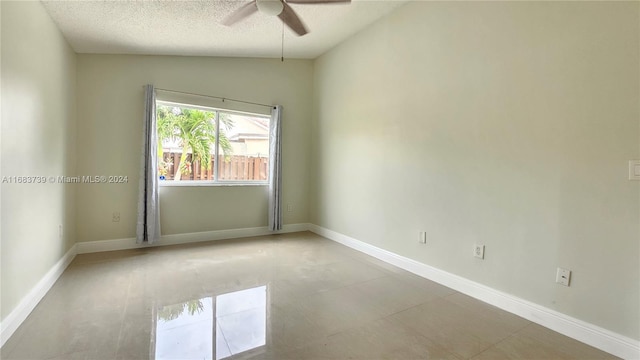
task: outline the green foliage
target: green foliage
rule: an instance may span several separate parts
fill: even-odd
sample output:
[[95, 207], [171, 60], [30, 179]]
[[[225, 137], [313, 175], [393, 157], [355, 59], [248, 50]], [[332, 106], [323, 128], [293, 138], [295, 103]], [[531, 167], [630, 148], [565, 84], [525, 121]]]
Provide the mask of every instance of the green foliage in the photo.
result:
[[[167, 140], [175, 142], [182, 147], [182, 155], [177, 166], [179, 170], [175, 175], [175, 180], [180, 180], [181, 175], [189, 174], [191, 165], [187, 160], [187, 154], [192, 153], [191, 161], [198, 161], [204, 169], [209, 169], [211, 162], [211, 157], [215, 149], [216, 136], [215, 113], [211, 112], [188, 108], [172, 107], [164, 105], [157, 105], [158, 156], [158, 160], [163, 158], [162, 142]], [[218, 143], [225, 156], [232, 155], [232, 148], [225, 132], [233, 127], [233, 123], [228, 114], [219, 113], [220, 122]], [[163, 159], [160, 164], [160, 172], [166, 172], [167, 165]]]
[[225, 156], [227, 157], [232, 155], [232, 148], [230, 142], [226, 136], [226, 132], [232, 129], [234, 125], [233, 121], [230, 117], [230, 114], [226, 113], [218, 113], [218, 119], [220, 124], [219, 128], [220, 134], [219, 145], [222, 149]]
[[160, 310], [158, 312], [158, 318], [166, 322], [177, 319], [187, 310], [189, 315], [193, 315], [198, 314], [204, 311], [204, 306], [201, 300], [192, 300], [187, 302], [171, 305], [165, 306]]

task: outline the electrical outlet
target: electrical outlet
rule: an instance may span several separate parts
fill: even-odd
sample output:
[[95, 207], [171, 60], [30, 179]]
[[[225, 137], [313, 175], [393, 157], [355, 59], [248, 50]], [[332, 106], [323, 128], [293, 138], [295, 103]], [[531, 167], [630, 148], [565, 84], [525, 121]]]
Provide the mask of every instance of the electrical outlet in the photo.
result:
[[424, 244], [428, 243], [427, 242], [427, 233], [425, 232], [420, 232], [419, 235], [419, 243]]
[[113, 212], [112, 217], [112, 222], [119, 222], [120, 220], [120, 213], [118, 212]]
[[483, 245], [476, 245], [478, 244], [474, 245], [474, 257], [482, 259], [484, 259], [484, 254], [485, 246]]
[[629, 163], [629, 180], [640, 180], [640, 160], [630, 160]]
[[62, 239], [63, 237], [63, 225], [61, 224], [59, 224], [59, 229], [58, 227], [59, 233], [58, 231], [59, 235], [59, 239]]
[[287, 212], [292, 212], [293, 210], [293, 206], [291, 204], [287, 204]]
[[556, 283], [566, 286], [570, 286], [571, 270], [561, 268], [557, 268], [556, 279]]

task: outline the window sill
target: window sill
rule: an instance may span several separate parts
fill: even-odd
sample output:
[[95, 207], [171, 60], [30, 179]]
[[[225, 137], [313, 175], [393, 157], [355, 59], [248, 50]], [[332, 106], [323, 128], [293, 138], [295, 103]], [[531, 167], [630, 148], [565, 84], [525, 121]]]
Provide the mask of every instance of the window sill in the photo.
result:
[[241, 182], [219, 182], [201, 181], [185, 180], [177, 182], [172, 180], [167, 180], [163, 181], [159, 181], [159, 187], [223, 187], [229, 187], [227, 186], [239, 187], [250, 186], [248, 187], [261, 186], [268, 186], [268, 182], [257, 182], [253, 183]]

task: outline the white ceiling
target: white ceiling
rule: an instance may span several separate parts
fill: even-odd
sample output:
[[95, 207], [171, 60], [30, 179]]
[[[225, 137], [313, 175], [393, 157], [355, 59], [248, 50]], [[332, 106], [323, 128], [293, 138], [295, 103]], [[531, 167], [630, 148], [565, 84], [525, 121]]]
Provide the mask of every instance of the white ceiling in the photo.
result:
[[[55, 1], [47, 0], [42, 2], [52, 18], [77, 53], [214, 56], [251, 57], [270, 57], [279, 58], [281, 53], [282, 23], [277, 17], [257, 13], [231, 27], [220, 25], [221, 20], [248, 1], [215, 0], [183, 1], [152, 0], [142, 1], [121, 0], [93, 1]], [[285, 27], [284, 38], [284, 58], [315, 58], [407, 1], [405, 0], [352, 0], [352, 4], [290, 4], [303, 20], [309, 30], [309, 34], [299, 37]]]

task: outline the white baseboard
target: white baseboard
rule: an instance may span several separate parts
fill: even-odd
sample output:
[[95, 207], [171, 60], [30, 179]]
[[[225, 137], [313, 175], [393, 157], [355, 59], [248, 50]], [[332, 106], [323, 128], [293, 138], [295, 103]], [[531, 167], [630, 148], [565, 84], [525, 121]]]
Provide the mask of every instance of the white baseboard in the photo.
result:
[[604, 351], [625, 359], [640, 359], [640, 342], [597, 326], [544, 307], [528, 301], [433, 267], [388, 251], [339, 233], [313, 224], [309, 224], [309, 230], [317, 234], [413, 273], [448, 287], [514, 314]]
[[121, 250], [154, 246], [159, 246], [228, 239], [267, 235], [271, 234], [307, 231], [310, 224], [303, 223], [297, 224], [284, 225], [282, 230], [274, 232], [265, 227], [224, 230], [162, 236], [158, 243], [151, 245], [144, 245], [136, 244], [135, 238], [82, 242], [77, 243], [60, 259], [22, 300], [18, 305], [0, 324], [0, 348], [8, 340], [46, 294], [77, 254]]
[[26, 318], [53, 285], [73, 259], [78, 254], [188, 243], [267, 235], [277, 233], [288, 233], [308, 230], [349, 247], [473, 297], [565, 335], [625, 359], [640, 359], [640, 342], [589, 323], [574, 318], [450, 273], [388, 251], [339, 233], [313, 224], [302, 223], [283, 226], [281, 231], [273, 232], [264, 227], [212, 231], [162, 236], [158, 243], [151, 245], [137, 245], [134, 238], [84, 242], [76, 243], [51, 269], [0, 324], [0, 348]]
[[167, 235], [163, 235], [157, 243], [151, 244], [137, 244], [135, 238], [130, 238], [107, 240], [80, 242], [77, 243], [77, 253], [79, 254], [121, 250], [139, 248], [171, 245], [218, 240], [230, 239], [284, 233], [307, 231], [310, 225], [303, 222], [299, 224], [293, 224], [283, 225], [283, 229], [279, 231], [271, 231], [266, 227], [261, 227], [221, 230], [201, 232]]
[[64, 255], [44, 276], [7, 316], [0, 324], [0, 347], [2, 347], [5, 343], [13, 334], [28, 316], [55, 283], [76, 255], [76, 245], [74, 245]]

